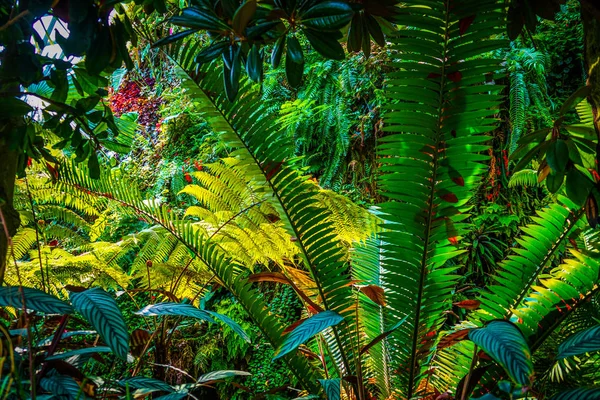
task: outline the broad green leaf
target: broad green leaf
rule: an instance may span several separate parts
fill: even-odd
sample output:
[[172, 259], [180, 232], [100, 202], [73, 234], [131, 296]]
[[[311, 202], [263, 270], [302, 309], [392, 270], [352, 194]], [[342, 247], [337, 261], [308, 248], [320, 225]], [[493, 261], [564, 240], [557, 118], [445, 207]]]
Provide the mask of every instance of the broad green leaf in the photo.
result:
[[565, 175], [564, 172], [554, 173], [556, 172], [552, 172], [547, 176], [546, 180], [546, 184], [547, 188], [551, 193], [555, 193], [559, 190], [563, 183]]
[[204, 383], [212, 381], [219, 380], [235, 376], [250, 376], [251, 374], [247, 372], [243, 371], [233, 370], [222, 370], [220, 371], [215, 371], [207, 373], [202, 375], [198, 378], [197, 383]]
[[274, 359], [277, 359], [295, 350], [299, 346], [310, 338], [326, 329], [327, 328], [338, 324], [343, 321], [343, 317], [333, 311], [327, 310], [315, 315], [307, 319], [286, 336], [286, 338], [277, 351]]
[[207, 10], [193, 7], [191, 7], [183, 10], [181, 15], [172, 17], [171, 21], [173, 24], [190, 28], [212, 31], [227, 31], [231, 28], [226, 24], [223, 21]]
[[233, 18], [232, 25], [235, 32], [239, 35], [243, 35], [245, 29], [249, 22], [252, 18], [256, 12], [257, 6], [256, 0], [246, 0], [236, 11]]
[[346, 57], [342, 46], [336, 38], [336, 35], [320, 33], [309, 29], [303, 30], [303, 31], [310, 43], [317, 52], [326, 58], [337, 60], [342, 60]]
[[26, 114], [33, 110], [33, 109], [30, 105], [23, 101], [14, 97], [4, 97], [0, 99], [0, 116], [3, 118], [7, 118], [21, 116]]
[[[28, 309], [48, 314], [69, 314], [73, 312], [73, 308], [68, 304], [51, 295], [45, 293], [38, 289], [22, 287], [26, 305]], [[23, 309], [22, 296], [20, 287], [14, 286], [7, 286], [3, 287], [0, 287], [0, 306], [4, 306], [13, 307], [19, 309]]]
[[93, 179], [99, 179], [100, 177], [100, 167], [98, 157], [95, 151], [92, 151], [88, 159], [88, 166], [90, 177]]
[[338, 377], [337, 379], [319, 379], [319, 381], [323, 387], [325, 391], [328, 400], [340, 400], [341, 396], [341, 381]]
[[175, 390], [172, 386], [160, 380], [144, 377], [137, 376], [124, 379], [119, 381], [118, 384], [124, 387], [127, 386], [131, 388], [140, 389], [150, 389], [154, 391], [159, 391], [174, 392]]
[[230, 47], [230, 43], [227, 41], [219, 41], [221, 42], [216, 42], [207, 47], [198, 53], [195, 58], [195, 62], [201, 64], [207, 63], [214, 60], [220, 56]]
[[469, 332], [469, 339], [481, 348], [505, 369], [511, 378], [517, 383], [521, 385], [530, 385], [533, 372], [533, 365], [531, 359], [531, 353], [524, 337], [520, 330], [513, 324], [507, 321], [496, 320], [491, 322], [482, 328], [474, 329]]
[[550, 398], [550, 400], [600, 400], [600, 388], [579, 388], [576, 389], [565, 391], [557, 394]]
[[209, 314], [215, 318], [220, 320], [230, 327], [233, 331], [237, 334], [245, 341], [249, 343], [251, 342], [250, 338], [246, 332], [242, 328], [242, 327], [230, 318], [225, 315], [216, 312], [210, 311], [205, 311]]
[[583, 206], [593, 186], [593, 182], [580, 172], [577, 168], [573, 167], [569, 171], [566, 175], [565, 186], [567, 195], [574, 203], [580, 207]]
[[68, 358], [74, 356], [79, 355], [83, 355], [99, 353], [107, 353], [112, 352], [112, 348], [105, 346], [100, 346], [96, 347], [90, 347], [69, 351], [62, 353], [53, 355], [46, 358], [47, 361], [54, 360], [59, 360]]
[[98, 332], [101, 337], [119, 358], [126, 360], [129, 348], [129, 337], [127, 329], [123, 316], [113, 297], [100, 288], [94, 288], [77, 293], [71, 293], [71, 301], [76, 311], [82, 314]]
[[215, 322], [208, 312], [198, 309], [190, 304], [186, 304], [169, 302], [164, 302], [146, 306], [135, 313], [144, 316], [179, 316], [195, 318], [214, 323]]
[[290, 48], [289, 43], [287, 48], [286, 63], [286, 77], [291, 87], [295, 88], [299, 87], [302, 82], [302, 78], [304, 69], [304, 63], [299, 64], [295, 62], [290, 54]]
[[187, 390], [179, 392], [173, 393], [154, 398], [154, 400], [180, 400], [185, 398], [188, 397], [188, 392]]
[[574, 334], [568, 337], [558, 348], [558, 352], [557, 359], [561, 359], [567, 357], [600, 350], [600, 325], [599, 325]]
[[558, 139], [550, 145], [546, 153], [546, 160], [548, 164], [553, 171], [557, 173], [563, 173], [566, 167], [569, 160], [569, 150], [567, 145], [564, 140]]
[[312, 7], [305, 12], [301, 16], [302, 23], [307, 27], [323, 31], [331, 31], [340, 30], [348, 24], [354, 15], [352, 8], [347, 3], [340, 1], [326, 1]]
[[304, 58], [302, 49], [300, 44], [296, 36], [293, 35], [288, 38], [288, 51], [287, 56], [290, 57], [293, 62], [299, 64], [304, 63]]
[[256, 82], [260, 82], [262, 80], [263, 70], [263, 61], [260, 49], [258, 45], [254, 44], [248, 54], [246, 64], [246, 70], [250, 79]]
[[197, 32], [197, 29], [188, 29], [169, 36], [167, 36], [157, 41], [152, 44], [152, 47], [157, 47], [172, 43], [182, 39], [188, 36]]
[[84, 395], [78, 383], [70, 376], [58, 375], [53, 375], [55, 376], [41, 378], [40, 386], [46, 391], [59, 396], [66, 396], [69, 398], [82, 400], [84, 399], [88, 399], [88, 397]]
[[273, 47], [271, 58], [271, 64], [273, 68], [277, 68], [279, 66], [283, 53], [285, 46], [286, 39], [286, 35], [282, 35], [277, 41]]

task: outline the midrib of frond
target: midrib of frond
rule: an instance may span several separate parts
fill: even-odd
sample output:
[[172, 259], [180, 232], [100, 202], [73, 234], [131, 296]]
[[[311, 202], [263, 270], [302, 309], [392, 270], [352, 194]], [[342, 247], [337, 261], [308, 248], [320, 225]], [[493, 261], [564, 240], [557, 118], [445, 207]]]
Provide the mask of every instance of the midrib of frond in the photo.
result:
[[[501, 32], [504, 20], [503, 5], [498, 1], [469, 1], [457, 2], [441, 1], [423, 2], [409, 0], [395, 23], [416, 28], [401, 30], [393, 41], [400, 52], [398, 61], [392, 65], [398, 69], [389, 75], [387, 90], [388, 101], [384, 131], [392, 134], [381, 138], [378, 148], [381, 164], [380, 189], [389, 202], [382, 204], [386, 230], [382, 235], [386, 253], [384, 282], [390, 298], [389, 311], [396, 321], [408, 315], [407, 323], [392, 334], [394, 354], [400, 374], [402, 397], [410, 398], [418, 394], [423, 373], [436, 334], [445, 319], [444, 312], [449, 308], [457, 266], [447, 266], [447, 262], [464, 251], [455, 244], [465, 233], [468, 225], [464, 223], [466, 203], [471, 197], [485, 168], [482, 163], [487, 158], [480, 153], [487, 149], [485, 133], [494, 129], [496, 124], [494, 116], [502, 98], [498, 94], [503, 87], [486, 84], [487, 76], [495, 77], [501, 68], [499, 60], [483, 59], [482, 55], [504, 45], [505, 41], [488, 38]], [[462, 20], [472, 15], [476, 17], [469, 30], [458, 33], [463, 27]]]
[[[432, 164], [432, 173], [431, 184], [428, 198], [427, 221], [423, 247], [424, 249], [421, 260], [421, 270], [417, 300], [416, 305], [415, 323], [413, 328], [412, 347], [408, 386], [408, 398], [412, 398], [413, 394], [418, 366], [417, 348], [419, 340], [419, 335], [423, 296], [425, 288], [426, 277], [429, 272], [429, 250], [431, 242], [431, 233], [435, 204], [436, 185], [438, 173], [438, 168], [440, 139], [443, 137], [442, 128], [442, 119], [443, 115], [442, 110], [444, 100], [446, 81], [446, 62], [443, 62], [441, 68], [441, 77], [439, 99], [437, 127], [436, 128], [436, 140]], [[450, 14], [448, 8], [450, 2], [445, 2], [445, 11], [444, 28], [445, 36], [443, 46], [443, 50], [441, 56], [442, 60], [446, 60], [447, 56], [449, 21]]]

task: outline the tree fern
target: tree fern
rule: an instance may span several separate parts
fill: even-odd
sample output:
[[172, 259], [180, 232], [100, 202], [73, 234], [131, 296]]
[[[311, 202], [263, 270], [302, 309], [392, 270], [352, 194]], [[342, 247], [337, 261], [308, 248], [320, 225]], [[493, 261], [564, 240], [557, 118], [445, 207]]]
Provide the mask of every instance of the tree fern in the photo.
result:
[[[455, 266], [448, 265], [447, 261], [463, 251], [455, 246], [465, 230], [463, 210], [485, 169], [482, 163], [486, 158], [478, 153], [486, 149], [484, 133], [493, 130], [496, 125], [494, 117], [501, 100], [500, 87], [486, 84], [500, 67], [499, 60], [484, 59], [480, 56], [505, 45], [506, 41], [489, 37], [502, 31], [504, 22], [503, 3], [495, 1], [450, 3], [446, 1], [427, 2], [409, 1], [394, 22], [409, 27], [399, 32], [393, 43], [399, 61], [392, 63], [395, 71], [389, 74], [384, 130], [389, 134], [381, 140], [379, 148], [381, 167], [380, 188], [388, 201], [381, 206], [386, 229], [382, 234], [385, 272], [382, 280], [388, 296], [388, 309], [391, 321], [408, 317], [407, 322], [391, 335], [394, 364], [398, 371], [402, 397], [409, 398], [429, 389], [420, 385], [426, 371], [433, 337], [440, 328], [451, 305]], [[464, 21], [475, 15], [472, 25]]]

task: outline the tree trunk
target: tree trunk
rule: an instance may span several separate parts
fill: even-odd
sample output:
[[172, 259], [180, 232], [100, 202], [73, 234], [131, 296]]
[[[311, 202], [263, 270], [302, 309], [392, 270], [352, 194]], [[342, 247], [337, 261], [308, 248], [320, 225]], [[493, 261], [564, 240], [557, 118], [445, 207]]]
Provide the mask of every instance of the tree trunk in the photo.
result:
[[14, 209], [13, 202], [18, 155], [15, 151], [11, 151], [6, 139], [0, 138], [0, 209], [6, 223], [6, 227], [0, 222], [0, 285], [4, 284], [4, 278], [8, 260], [8, 239], [6, 235], [6, 230], [11, 237], [14, 236], [20, 224], [20, 220], [18, 212]]

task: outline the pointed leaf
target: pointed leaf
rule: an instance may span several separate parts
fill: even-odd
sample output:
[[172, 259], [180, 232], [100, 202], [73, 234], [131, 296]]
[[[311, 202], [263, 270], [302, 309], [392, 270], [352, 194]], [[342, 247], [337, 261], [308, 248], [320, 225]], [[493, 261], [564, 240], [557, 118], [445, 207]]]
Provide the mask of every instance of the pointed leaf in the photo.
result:
[[203, 375], [198, 378], [197, 383], [204, 383], [227, 378], [235, 376], [248, 376], [253, 375], [247, 372], [235, 370], [223, 370], [219, 371], [214, 371]]
[[153, 43], [152, 46], [153, 48], [161, 46], [175, 42], [197, 32], [197, 29], [190, 29], [183, 31], [160, 39]]
[[95, 347], [90, 347], [69, 351], [62, 353], [53, 355], [46, 358], [46, 361], [65, 359], [73, 356], [100, 353], [107, 353], [112, 352], [111, 348], [107, 346], [99, 346]]
[[127, 386], [131, 388], [138, 389], [150, 389], [154, 391], [159, 391], [174, 392], [175, 390], [172, 386], [160, 380], [140, 376], [136, 376], [125, 379], [123, 379], [118, 382], [121, 386], [125, 387]]
[[343, 60], [345, 56], [344, 50], [341, 44], [337, 40], [335, 35], [325, 34], [310, 30], [306, 28], [303, 32], [315, 50], [325, 58], [337, 60]]
[[551, 169], [555, 172], [560, 173], [564, 173], [566, 167], [569, 160], [569, 150], [567, 145], [564, 140], [558, 139], [550, 145], [546, 153], [546, 160]]
[[600, 388], [578, 388], [559, 393], [550, 398], [550, 400], [600, 400]]
[[384, 306], [386, 305], [384, 289], [379, 286], [375, 285], [369, 285], [365, 286], [359, 286], [359, 290], [375, 303], [380, 306]]
[[323, 387], [328, 400], [341, 400], [341, 380], [338, 378], [335, 379], [319, 379], [319, 381]]
[[242, 36], [246, 27], [256, 12], [257, 6], [256, 0], [246, 0], [236, 11], [233, 18], [232, 25], [235, 32], [240, 36]]
[[301, 15], [301, 21], [306, 26], [318, 30], [325, 31], [329, 30], [331, 31], [340, 30], [348, 24], [354, 15], [352, 8], [346, 3], [341, 1], [324, 1], [308, 9], [305, 13]]
[[273, 68], [277, 68], [279, 66], [283, 52], [285, 47], [286, 37], [285, 35], [281, 35], [273, 47], [271, 58], [271, 64]]
[[579, 207], [583, 206], [587, 199], [593, 186], [593, 182], [576, 168], [572, 167], [566, 175], [565, 186], [566, 192], [568, 197]]
[[521, 385], [530, 385], [533, 372], [533, 365], [531, 359], [531, 353], [524, 337], [520, 330], [513, 324], [507, 321], [500, 320], [496, 320], [491, 322], [482, 328], [474, 329], [469, 332], [469, 339], [481, 348], [505, 369], [511, 378], [517, 383]]
[[162, 303], [158, 303], [151, 305], [145, 307], [135, 313], [136, 314], [144, 316], [180, 316], [201, 319], [212, 323], [216, 322], [214, 320], [208, 312], [197, 308], [190, 304], [186, 304], [169, 302], [164, 302]]
[[71, 301], [75, 310], [82, 314], [98, 332], [101, 337], [117, 356], [127, 361], [129, 346], [129, 338], [127, 328], [122, 314], [113, 297], [100, 288], [93, 288], [83, 292], [70, 294]]
[[310, 338], [326, 329], [327, 328], [338, 324], [343, 321], [343, 317], [332, 311], [326, 310], [307, 319], [288, 335], [279, 348], [274, 358], [272, 359], [277, 359], [294, 350], [301, 344], [305, 342]]
[[[23, 292], [25, 299], [26, 305], [28, 309], [48, 314], [69, 314], [73, 312], [73, 308], [68, 304], [51, 295], [45, 293], [37, 289], [22, 287]], [[23, 308], [21, 292], [20, 287], [14, 286], [5, 286], [0, 288], [0, 306], [7, 307], [5, 306], [12, 307], [19, 309]]]
[[233, 320], [225, 315], [216, 312], [210, 311], [205, 311], [209, 314], [215, 318], [220, 320], [230, 327], [233, 331], [237, 334], [245, 341], [249, 343], [251, 342], [250, 338], [247, 333], [243, 330], [241, 326]]
[[557, 359], [562, 359], [566, 357], [583, 354], [589, 352], [594, 352], [600, 350], [600, 325], [599, 325], [574, 334], [568, 337], [558, 348], [558, 352]]

